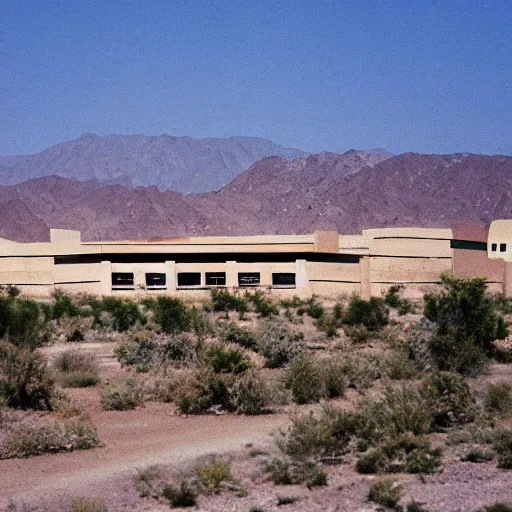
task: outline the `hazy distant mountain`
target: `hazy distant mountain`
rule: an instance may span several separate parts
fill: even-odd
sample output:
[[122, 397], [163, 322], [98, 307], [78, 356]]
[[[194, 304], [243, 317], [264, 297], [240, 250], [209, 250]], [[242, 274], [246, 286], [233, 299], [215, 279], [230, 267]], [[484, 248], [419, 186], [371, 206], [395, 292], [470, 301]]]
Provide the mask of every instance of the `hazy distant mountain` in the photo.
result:
[[308, 233], [317, 228], [335, 228], [341, 233], [359, 233], [363, 228], [394, 226], [417, 226], [450, 227], [456, 222], [469, 220], [484, 224], [498, 218], [512, 218], [512, 157], [476, 155], [422, 155], [409, 153], [389, 158], [378, 152], [349, 151], [343, 155], [328, 153], [299, 158], [291, 162], [277, 157], [264, 159], [256, 163], [220, 191], [186, 196], [175, 192], [159, 192], [156, 187], [127, 188], [120, 186], [103, 186], [97, 183], [83, 183], [56, 177], [48, 177], [13, 186], [0, 187], [0, 237], [24, 241], [47, 240], [50, 228], [67, 228], [80, 230], [84, 240], [143, 239], [160, 236], [195, 235], [222, 235]]
[[75, 140], [58, 144], [35, 155], [0, 157], [0, 184], [16, 184], [30, 179], [53, 175], [81, 181], [95, 180], [105, 184], [122, 184], [128, 186], [156, 186], [161, 190], [172, 190], [185, 193], [202, 192], [216, 190], [229, 182], [255, 162], [265, 157], [276, 156], [291, 159], [308, 154], [300, 150], [285, 148], [266, 139], [246, 137], [195, 139], [188, 137], [129, 135], [98, 136], [87, 134]]

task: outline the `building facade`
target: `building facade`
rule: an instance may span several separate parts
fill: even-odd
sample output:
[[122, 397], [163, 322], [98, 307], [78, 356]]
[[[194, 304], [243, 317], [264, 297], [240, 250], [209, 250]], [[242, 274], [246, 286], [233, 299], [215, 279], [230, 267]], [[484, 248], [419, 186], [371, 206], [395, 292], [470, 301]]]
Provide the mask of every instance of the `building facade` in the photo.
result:
[[483, 277], [491, 290], [512, 296], [512, 220], [493, 222], [488, 234], [482, 230], [411, 228], [366, 229], [359, 235], [340, 235], [332, 231], [319, 231], [308, 235], [230, 237], [186, 237], [133, 241], [81, 242], [79, 231], [51, 230], [49, 243], [21, 243], [0, 239], [0, 285], [16, 285], [27, 295], [35, 297], [49, 297], [56, 288], [71, 293], [83, 292], [100, 295], [171, 294], [191, 297], [208, 295], [210, 288], [220, 287], [248, 289], [263, 288], [279, 295], [307, 297], [313, 294], [333, 298], [343, 293], [359, 293], [362, 297], [379, 296], [393, 284], [403, 284], [407, 296], [418, 296], [439, 283], [440, 272], [448, 272], [456, 276]]

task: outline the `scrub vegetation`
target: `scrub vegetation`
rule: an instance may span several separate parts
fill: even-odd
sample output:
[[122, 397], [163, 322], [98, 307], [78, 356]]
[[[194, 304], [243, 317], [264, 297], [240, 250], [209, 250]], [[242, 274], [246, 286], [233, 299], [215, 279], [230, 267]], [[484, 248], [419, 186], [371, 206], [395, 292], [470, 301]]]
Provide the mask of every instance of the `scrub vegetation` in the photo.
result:
[[[244, 293], [215, 288], [207, 301], [192, 303], [173, 297], [131, 299], [119, 296], [99, 298], [86, 295], [70, 296], [58, 291], [50, 301], [39, 302], [26, 299], [13, 288], [2, 290], [0, 301], [0, 458], [23, 457], [49, 452], [97, 447], [99, 437], [87, 414], [76, 407], [69, 396], [87, 386], [108, 415], [136, 408], [151, 402], [168, 402], [171, 411], [182, 415], [213, 414], [257, 415], [291, 411], [289, 425], [277, 434], [274, 450], [257, 452], [250, 463], [258, 465], [261, 479], [276, 486], [293, 485], [327, 489], [336, 467], [349, 467], [357, 476], [374, 475], [367, 498], [385, 508], [399, 510], [427, 510], [418, 502], [402, 503], [406, 484], [401, 475], [435, 475], [451, 460], [492, 465], [502, 471], [512, 469], [512, 433], [508, 421], [512, 413], [512, 387], [506, 379], [486, 381], [486, 372], [507, 360], [500, 342], [509, 336], [510, 313], [504, 306], [504, 298], [490, 296], [482, 279], [456, 279], [443, 274], [439, 290], [414, 301], [405, 298], [402, 286], [393, 286], [382, 296], [365, 300], [356, 295], [339, 297], [336, 301], [290, 298], [279, 301], [266, 292]], [[164, 475], [153, 469], [139, 472], [135, 481], [141, 496], [177, 507], [194, 507], [205, 497], [226, 493], [243, 498], [247, 492], [225, 458], [215, 456], [199, 460], [187, 474]], [[113, 355], [118, 364], [113, 374], [108, 374], [88, 346], [90, 342], [114, 342]], [[50, 345], [60, 348], [49, 361], [44, 354]]]

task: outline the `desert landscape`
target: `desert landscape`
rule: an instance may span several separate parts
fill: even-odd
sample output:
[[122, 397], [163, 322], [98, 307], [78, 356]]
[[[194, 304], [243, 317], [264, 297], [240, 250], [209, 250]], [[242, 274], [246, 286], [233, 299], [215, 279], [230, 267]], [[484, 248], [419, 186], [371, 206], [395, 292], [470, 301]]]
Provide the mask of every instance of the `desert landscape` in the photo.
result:
[[[384, 298], [365, 301], [354, 295], [328, 301], [317, 299], [277, 299], [261, 291], [246, 294], [214, 289], [209, 300], [193, 303], [170, 297], [129, 299], [56, 293], [51, 302], [35, 302], [18, 296], [15, 289], [5, 289], [0, 301], [1, 360], [0, 365], [1, 422], [0, 447], [0, 502], [5, 510], [83, 511], [160, 510], [184, 506], [206, 511], [348, 510], [461, 511], [505, 511], [512, 501], [510, 482], [512, 396], [509, 333], [512, 316], [511, 300], [487, 294], [482, 280], [445, 278], [442, 286], [419, 302], [404, 298], [399, 287], [392, 287]], [[446, 314], [458, 316], [454, 327], [446, 331]], [[469, 328], [478, 335], [468, 338], [460, 335]], [[467, 299], [472, 303], [471, 316], [463, 309]]]

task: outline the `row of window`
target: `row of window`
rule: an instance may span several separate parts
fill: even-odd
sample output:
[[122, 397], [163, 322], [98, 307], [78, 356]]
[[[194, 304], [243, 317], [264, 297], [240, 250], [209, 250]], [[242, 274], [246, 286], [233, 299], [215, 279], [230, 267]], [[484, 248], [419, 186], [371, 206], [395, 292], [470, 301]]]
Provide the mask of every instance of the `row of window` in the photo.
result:
[[[126, 272], [112, 272], [112, 288], [129, 288], [135, 286], [134, 273]], [[177, 287], [188, 287], [201, 286], [201, 272], [179, 272], [177, 275]], [[145, 273], [145, 284], [147, 288], [166, 288], [166, 273]], [[238, 275], [238, 285], [242, 287], [245, 286], [255, 286], [260, 284], [260, 272], [240, 272]], [[272, 273], [272, 285], [277, 286], [295, 286], [295, 273]], [[205, 272], [205, 286], [226, 286], [226, 272]]]
[[[500, 248], [500, 252], [506, 252], [507, 250], [507, 244], [505, 243], [501, 243], [499, 244]], [[493, 252], [497, 252], [498, 246], [497, 248], [498, 244], [496, 243], [492, 243], [491, 246], [491, 251]]]

